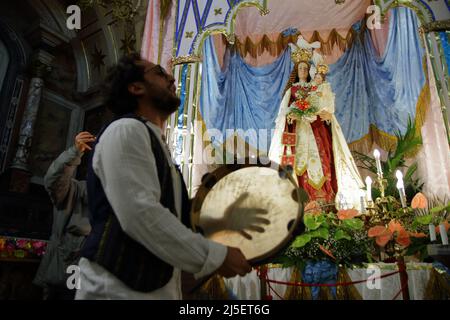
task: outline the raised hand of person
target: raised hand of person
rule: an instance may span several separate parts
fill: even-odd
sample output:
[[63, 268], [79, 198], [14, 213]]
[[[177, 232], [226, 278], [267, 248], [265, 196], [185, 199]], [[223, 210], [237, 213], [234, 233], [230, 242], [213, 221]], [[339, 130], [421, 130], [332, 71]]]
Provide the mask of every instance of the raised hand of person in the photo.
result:
[[75, 138], [75, 145], [79, 152], [83, 153], [87, 150], [92, 150], [92, 149], [89, 145], [89, 143], [93, 142], [96, 140], [95, 136], [90, 133], [86, 131], [78, 133], [78, 134]]

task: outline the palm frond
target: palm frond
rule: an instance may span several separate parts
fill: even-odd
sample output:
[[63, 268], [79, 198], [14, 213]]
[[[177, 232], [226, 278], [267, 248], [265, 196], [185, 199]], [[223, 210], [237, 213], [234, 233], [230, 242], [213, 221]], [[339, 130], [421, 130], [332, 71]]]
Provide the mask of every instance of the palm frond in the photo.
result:
[[[384, 176], [387, 181], [387, 185], [385, 189], [385, 195], [398, 198], [398, 191], [396, 187], [396, 182], [395, 171], [406, 166], [406, 157], [422, 144], [422, 139], [416, 128], [415, 122], [409, 116], [406, 130], [403, 135], [399, 130], [395, 134], [397, 138], [397, 144], [393, 150], [388, 150], [387, 158], [386, 161], [381, 161]], [[405, 189], [408, 199], [411, 199], [415, 194], [421, 190], [423, 185], [418, 179], [414, 179], [414, 175], [417, 171], [417, 164], [415, 163], [407, 168], [404, 179]], [[358, 162], [359, 167], [370, 171], [376, 174], [376, 167], [375, 160], [368, 155], [353, 151], [353, 154]], [[377, 194], [379, 190], [374, 187], [375, 194]]]

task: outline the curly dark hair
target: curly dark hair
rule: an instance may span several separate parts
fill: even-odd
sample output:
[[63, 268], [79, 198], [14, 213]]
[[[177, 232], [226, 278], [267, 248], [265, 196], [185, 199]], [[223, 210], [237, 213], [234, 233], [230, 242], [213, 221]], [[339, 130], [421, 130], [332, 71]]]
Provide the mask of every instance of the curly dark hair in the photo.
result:
[[120, 116], [135, 111], [138, 105], [137, 98], [129, 92], [128, 87], [129, 84], [137, 81], [144, 81], [144, 71], [143, 67], [136, 64], [136, 62], [142, 60], [141, 56], [137, 53], [132, 53], [121, 58], [116, 65], [109, 69], [105, 81], [103, 88], [103, 94], [105, 106], [112, 111], [115, 116]]

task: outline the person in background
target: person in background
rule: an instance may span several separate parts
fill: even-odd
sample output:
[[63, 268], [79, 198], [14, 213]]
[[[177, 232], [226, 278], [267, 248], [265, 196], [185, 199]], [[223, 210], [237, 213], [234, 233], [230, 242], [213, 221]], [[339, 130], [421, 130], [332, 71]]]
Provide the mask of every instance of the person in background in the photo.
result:
[[86, 184], [85, 180], [79, 181], [73, 178], [76, 168], [80, 165], [83, 154], [91, 149], [89, 143], [95, 142], [95, 138], [90, 132], [80, 132], [75, 138], [75, 144], [58, 156], [50, 166], [44, 178], [44, 185], [54, 205], [52, 232], [48, 246], [39, 267], [33, 283], [44, 288], [44, 300], [69, 300], [74, 299], [75, 291], [68, 288], [66, 283], [68, 278], [67, 267], [78, 263], [81, 248], [87, 236], [91, 230], [89, 219]]

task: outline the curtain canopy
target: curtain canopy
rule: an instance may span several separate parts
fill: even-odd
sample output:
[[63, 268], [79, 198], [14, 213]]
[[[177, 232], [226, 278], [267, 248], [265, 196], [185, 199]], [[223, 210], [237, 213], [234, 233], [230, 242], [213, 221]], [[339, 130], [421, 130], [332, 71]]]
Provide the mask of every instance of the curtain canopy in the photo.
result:
[[[279, 58], [269, 65], [258, 67], [253, 67], [245, 63], [240, 55], [227, 50], [224, 61], [223, 70], [221, 70], [215, 50], [212, 38], [205, 40], [202, 78], [201, 103], [201, 112], [207, 128], [221, 130], [223, 138], [217, 136], [213, 138], [215, 144], [223, 143], [223, 139], [227, 139], [226, 133], [228, 129], [242, 129], [248, 133], [245, 139], [250, 145], [261, 150], [268, 150], [270, 138], [270, 131], [274, 126], [274, 122], [281, 100], [281, 94], [285, 86], [291, 70], [290, 49], [286, 50]], [[268, 134], [260, 133], [260, 128]]]
[[[358, 140], [368, 133], [371, 124], [391, 135], [398, 131], [404, 132], [407, 126], [408, 115], [415, 119], [417, 101], [425, 82], [423, 67], [423, 52], [418, 33], [418, 21], [414, 12], [406, 8], [393, 9], [389, 26], [389, 35], [385, 50], [380, 58], [373, 44], [369, 30], [360, 32], [361, 21], [352, 27], [360, 33], [355, 39], [354, 44], [335, 64], [331, 65], [328, 79], [336, 95], [336, 116], [342, 127], [345, 137], [349, 143]], [[239, 54], [227, 51], [222, 71], [219, 65], [212, 39], [207, 39], [204, 48], [204, 56], [201, 101], [202, 116], [207, 127], [218, 129], [225, 133], [226, 129], [272, 129], [281, 98], [290, 72], [293, 66], [290, 60], [290, 49], [285, 50], [273, 63], [263, 66], [253, 67], [245, 63]], [[257, 148], [256, 135], [250, 135], [250, 144]]]
[[[336, 63], [330, 66], [330, 72], [328, 79], [336, 95], [336, 114], [348, 142], [352, 142], [361, 138], [369, 132], [369, 125], [374, 124], [378, 128], [389, 134], [393, 134], [398, 130], [404, 132], [407, 126], [408, 115], [415, 119], [417, 101], [425, 82], [425, 76], [423, 66], [423, 59], [424, 55], [418, 32], [418, 21], [414, 12], [406, 8], [397, 8], [392, 11], [388, 41], [384, 53], [379, 58], [371, 41], [370, 32], [366, 31], [362, 37], [357, 37], [351, 49], [346, 52]], [[358, 28], [359, 24], [353, 27]]]

